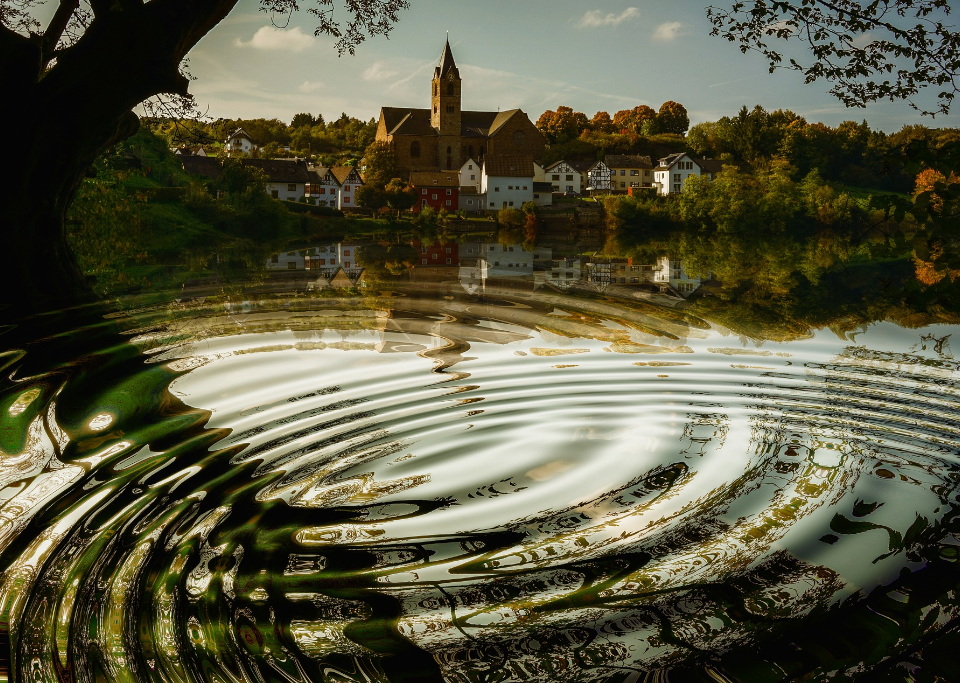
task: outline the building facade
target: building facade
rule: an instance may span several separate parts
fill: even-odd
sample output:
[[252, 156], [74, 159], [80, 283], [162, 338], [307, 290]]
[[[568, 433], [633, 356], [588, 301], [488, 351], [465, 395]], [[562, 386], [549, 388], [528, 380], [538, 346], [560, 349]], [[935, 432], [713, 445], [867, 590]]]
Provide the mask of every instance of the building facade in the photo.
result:
[[481, 164], [487, 155], [522, 155], [537, 159], [542, 158], [546, 140], [523, 111], [516, 109], [504, 111], [463, 111], [461, 105], [462, 81], [448, 41], [431, 81], [431, 109], [385, 107], [381, 109], [376, 136], [377, 141], [389, 144], [394, 148], [401, 171], [459, 170], [470, 158]]

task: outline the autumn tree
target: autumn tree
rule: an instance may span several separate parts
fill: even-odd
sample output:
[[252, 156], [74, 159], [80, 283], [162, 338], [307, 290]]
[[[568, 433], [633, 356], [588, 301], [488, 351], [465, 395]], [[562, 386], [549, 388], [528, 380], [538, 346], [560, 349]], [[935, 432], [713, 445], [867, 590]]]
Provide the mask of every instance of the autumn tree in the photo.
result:
[[627, 131], [641, 134], [644, 123], [657, 117], [657, 111], [646, 105], [640, 105], [632, 109], [617, 111], [613, 118], [613, 126], [616, 131]]
[[556, 111], [550, 110], [544, 112], [537, 121], [536, 125], [550, 143], [564, 142], [578, 137], [589, 124], [585, 114], [578, 112], [567, 106], [559, 106]]
[[391, 180], [399, 176], [399, 162], [392, 146], [383, 142], [374, 142], [366, 148], [362, 162], [365, 167], [364, 178], [364, 185], [373, 186], [382, 191]]
[[400, 178], [394, 178], [385, 186], [384, 191], [387, 205], [397, 211], [397, 217], [399, 218], [401, 213], [412, 208], [417, 202], [419, 197], [415, 188], [410, 184], [401, 180]]
[[605, 111], [598, 111], [589, 122], [589, 128], [595, 132], [604, 133], [610, 133], [614, 131], [614, 127], [613, 122], [609, 113]]
[[673, 101], [668, 101], [662, 104], [656, 116], [657, 124], [660, 132], [677, 134], [682, 135], [686, 133], [690, 124], [689, 117], [686, 108], [682, 105]]

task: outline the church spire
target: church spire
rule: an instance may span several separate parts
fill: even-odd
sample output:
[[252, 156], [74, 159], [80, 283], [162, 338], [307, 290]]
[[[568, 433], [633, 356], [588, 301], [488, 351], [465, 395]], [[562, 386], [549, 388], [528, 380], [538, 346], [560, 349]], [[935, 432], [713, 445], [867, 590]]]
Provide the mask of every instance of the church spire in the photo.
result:
[[435, 71], [435, 78], [440, 78], [445, 77], [448, 71], [453, 70], [454, 76], [459, 79], [459, 74], [448, 39], [447, 39], [443, 53], [439, 64]]

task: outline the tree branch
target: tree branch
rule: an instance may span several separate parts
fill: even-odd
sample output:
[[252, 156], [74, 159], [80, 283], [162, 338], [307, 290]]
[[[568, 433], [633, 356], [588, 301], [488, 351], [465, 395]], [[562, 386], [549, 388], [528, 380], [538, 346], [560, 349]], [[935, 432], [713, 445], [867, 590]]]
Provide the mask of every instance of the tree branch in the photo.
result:
[[54, 54], [58, 44], [73, 14], [79, 7], [79, 0], [62, 0], [42, 36], [41, 53], [44, 66], [49, 63]]

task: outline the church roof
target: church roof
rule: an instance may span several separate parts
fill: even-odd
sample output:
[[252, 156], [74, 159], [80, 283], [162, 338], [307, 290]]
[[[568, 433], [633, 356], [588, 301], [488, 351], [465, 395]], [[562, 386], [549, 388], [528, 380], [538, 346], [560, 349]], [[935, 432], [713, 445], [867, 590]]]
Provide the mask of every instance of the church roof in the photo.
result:
[[[431, 124], [431, 113], [430, 109], [383, 107], [380, 112], [388, 135], [408, 135], [429, 136], [438, 134]], [[468, 111], [461, 112], [461, 137], [491, 137], [515, 115], [522, 112], [519, 108], [500, 112]]]
[[455, 77], [459, 79], [459, 72], [456, 66], [448, 40], [447, 41], [439, 64], [435, 71], [435, 78], [440, 78], [446, 76], [447, 72], [452, 70]]

